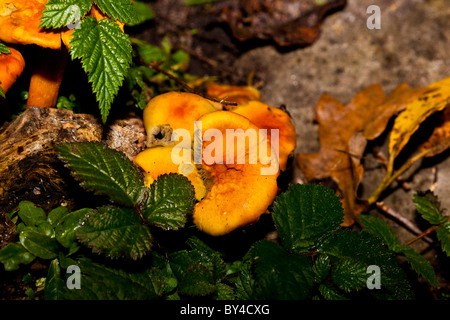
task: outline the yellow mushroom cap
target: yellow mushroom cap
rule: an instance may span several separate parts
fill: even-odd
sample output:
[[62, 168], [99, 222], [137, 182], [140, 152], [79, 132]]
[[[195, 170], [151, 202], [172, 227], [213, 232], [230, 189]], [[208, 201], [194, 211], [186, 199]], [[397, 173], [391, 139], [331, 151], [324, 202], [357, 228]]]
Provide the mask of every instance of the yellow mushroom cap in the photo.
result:
[[190, 181], [194, 187], [195, 191], [195, 199], [200, 200], [206, 195], [206, 189], [201, 175], [199, 171], [193, 163], [183, 163], [177, 164], [172, 161], [171, 156], [175, 146], [162, 146], [156, 147], [148, 148], [138, 154], [133, 161], [146, 172], [145, 179], [145, 186], [150, 187], [151, 183], [161, 175], [171, 173], [177, 173], [186, 176]]
[[5, 93], [7, 92], [21, 74], [25, 66], [25, 62], [21, 53], [13, 48], [7, 47], [12, 52], [8, 54], [0, 54], [0, 85]]
[[194, 137], [194, 122], [201, 116], [206, 113], [215, 111], [216, 110], [212, 104], [206, 99], [196, 94], [181, 92], [169, 92], [156, 96], [150, 100], [143, 112], [144, 125], [149, 139], [154, 129], [168, 124], [172, 130], [181, 129], [187, 129], [192, 137]]
[[[277, 180], [279, 170], [269, 175], [263, 175], [261, 169], [269, 167], [266, 159], [262, 160], [258, 154], [256, 164], [249, 164], [250, 150], [254, 150], [255, 146], [249, 141], [245, 146], [245, 150], [235, 150], [235, 155], [245, 152], [245, 164], [238, 164], [235, 156], [235, 164], [226, 164], [227, 155], [225, 151], [226, 145], [222, 153], [216, 150], [222, 157], [224, 163], [206, 164], [204, 159], [203, 168], [209, 174], [209, 178], [213, 180], [213, 184], [203, 200], [195, 205], [193, 217], [195, 225], [202, 231], [214, 236], [220, 236], [228, 233], [238, 228], [258, 221], [260, 215], [266, 212], [268, 207], [273, 201], [278, 191]], [[199, 119], [202, 123], [203, 136], [208, 129], [217, 129], [221, 131], [225, 141], [227, 134], [227, 129], [241, 129], [245, 131], [251, 129], [258, 133], [259, 128], [248, 119], [240, 115], [226, 111], [218, 111], [206, 114]], [[265, 139], [261, 145], [270, 149], [270, 143]], [[203, 158], [205, 154], [205, 149], [210, 145], [203, 141]]]
[[232, 112], [237, 113], [247, 118], [260, 128], [269, 130], [268, 131], [269, 140], [271, 135], [271, 129], [279, 129], [279, 160], [280, 168], [283, 172], [286, 169], [289, 156], [291, 155], [296, 147], [296, 131], [289, 115], [282, 110], [263, 103], [259, 101], [251, 101], [246, 104], [237, 107], [231, 110]]
[[206, 85], [207, 89], [207, 94], [212, 97], [230, 102], [234, 102], [239, 105], [244, 104], [250, 101], [255, 100], [259, 100], [261, 96], [259, 91], [255, 87], [251, 86], [240, 86], [224, 85], [211, 82]]
[[13, 44], [35, 44], [41, 47], [55, 49], [61, 49], [61, 37], [59, 31], [54, 31], [39, 27], [43, 11], [48, 0], [36, 0], [32, 1], [28, 0], [0, 0], [0, 39], [5, 42]]

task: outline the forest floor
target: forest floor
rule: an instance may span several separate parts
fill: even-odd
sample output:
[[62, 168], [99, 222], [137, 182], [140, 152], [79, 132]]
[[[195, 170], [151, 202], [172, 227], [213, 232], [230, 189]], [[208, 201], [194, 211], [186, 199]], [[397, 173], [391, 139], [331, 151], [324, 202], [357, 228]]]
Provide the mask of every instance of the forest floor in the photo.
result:
[[[404, 82], [413, 87], [426, 86], [450, 75], [450, 8], [447, 0], [348, 0], [345, 7], [328, 15], [322, 24], [319, 38], [313, 44], [305, 46], [280, 47], [270, 40], [255, 40], [244, 42], [234, 39], [227, 25], [219, 21], [207, 6], [184, 6], [180, 0], [159, 0], [148, 2], [155, 11], [155, 19], [141, 28], [131, 29], [131, 35], [157, 45], [163, 37], [169, 35], [173, 45], [191, 53], [190, 73], [200, 76], [214, 76], [221, 83], [244, 85], [251, 75], [254, 83], [260, 90], [263, 102], [275, 106], [285, 106], [295, 122], [297, 133], [297, 153], [317, 152], [320, 148], [317, 125], [314, 121], [314, 108], [322, 94], [327, 93], [345, 104], [359, 91], [373, 84], [380, 83], [386, 94]], [[434, 184], [435, 193], [439, 196], [443, 208], [450, 208], [450, 158], [448, 153], [415, 167], [404, 177], [407, 188], [395, 187], [383, 199], [385, 204], [420, 226], [412, 199], [414, 192], [428, 189]], [[450, 288], [449, 259], [438, 257], [434, 249], [424, 241], [414, 242], [414, 248], [432, 262], [438, 276], [439, 285]], [[365, 172], [359, 194], [362, 198], [369, 196], [383, 176], [382, 169], [376, 168]], [[18, 277], [0, 290], [0, 299], [17, 298], [23, 294], [24, 286]], [[370, 15], [365, 10], [374, 3], [381, 8], [381, 29], [367, 29], [366, 22]], [[415, 235], [391, 218], [387, 220], [402, 242], [409, 240]], [[378, 147], [386, 151], [385, 135], [376, 141]], [[0, 225], [1, 241], [7, 241], [8, 234], [3, 232]], [[301, 174], [295, 174], [293, 181], [302, 181]], [[375, 215], [386, 218], [383, 213], [376, 211]]]

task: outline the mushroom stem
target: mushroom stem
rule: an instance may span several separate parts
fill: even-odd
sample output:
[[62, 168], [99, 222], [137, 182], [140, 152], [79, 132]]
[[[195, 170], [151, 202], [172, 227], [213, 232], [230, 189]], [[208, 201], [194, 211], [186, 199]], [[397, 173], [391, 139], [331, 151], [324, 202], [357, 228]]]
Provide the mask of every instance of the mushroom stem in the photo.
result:
[[59, 90], [67, 63], [68, 55], [67, 49], [63, 47], [59, 50], [54, 50], [42, 49], [40, 58], [38, 56], [38, 62], [31, 77], [28, 99], [26, 107], [27, 108], [34, 106], [38, 106], [46, 108], [50, 108], [55, 106], [57, 101]]

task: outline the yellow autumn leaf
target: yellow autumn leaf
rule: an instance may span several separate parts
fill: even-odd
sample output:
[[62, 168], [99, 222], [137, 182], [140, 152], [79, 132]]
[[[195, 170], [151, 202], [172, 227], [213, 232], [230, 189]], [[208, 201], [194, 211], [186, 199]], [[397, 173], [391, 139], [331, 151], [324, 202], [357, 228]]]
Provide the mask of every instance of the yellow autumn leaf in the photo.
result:
[[433, 89], [425, 93], [418, 98], [408, 104], [403, 112], [399, 114], [395, 121], [390, 137], [389, 148], [389, 155], [392, 164], [393, 160], [400, 152], [408, 142], [413, 133], [419, 128], [420, 124], [432, 114], [439, 111], [443, 110], [450, 101], [450, 77], [449, 77], [432, 84], [427, 88]]

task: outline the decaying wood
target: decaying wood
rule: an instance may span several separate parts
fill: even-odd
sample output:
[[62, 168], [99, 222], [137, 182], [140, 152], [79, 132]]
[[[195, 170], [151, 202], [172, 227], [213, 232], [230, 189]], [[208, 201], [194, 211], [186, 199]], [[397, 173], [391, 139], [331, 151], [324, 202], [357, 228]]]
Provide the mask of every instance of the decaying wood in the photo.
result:
[[65, 202], [69, 206], [75, 203], [75, 199], [79, 194], [83, 203], [77, 203], [78, 206], [89, 205], [84, 192], [79, 186], [78, 182], [73, 179], [69, 171], [59, 159], [54, 149], [55, 144], [66, 142], [103, 141], [111, 147], [123, 152], [131, 159], [143, 148], [145, 140], [145, 133], [141, 120], [135, 116], [119, 120], [105, 128], [97, 118], [88, 114], [76, 114], [66, 109], [50, 109], [34, 107], [28, 109], [16, 119], [10, 123], [4, 124], [0, 129], [0, 212], [10, 212], [21, 200], [29, 200], [41, 206], [47, 211]]

